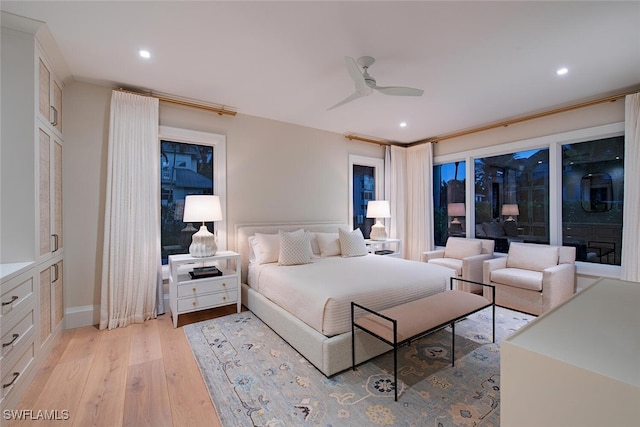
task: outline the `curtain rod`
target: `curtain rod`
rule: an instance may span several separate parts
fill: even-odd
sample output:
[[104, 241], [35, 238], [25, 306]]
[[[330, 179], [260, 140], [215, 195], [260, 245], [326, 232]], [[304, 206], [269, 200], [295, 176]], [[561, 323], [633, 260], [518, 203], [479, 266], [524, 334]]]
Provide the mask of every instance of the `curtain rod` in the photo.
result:
[[178, 99], [170, 97], [163, 95], [154, 94], [153, 92], [148, 93], [144, 93], [128, 90], [122, 88], [118, 88], [117, 91], [139, 95], [144, 96], [155, 97], [161, 102], [169, 103], [213, 112], [217, 113], [219, 115], [227, 115], [234, 116], [238, 113], [235, 111], [229, 110], [222, 107], [216, 107]]
[[564, 107], [554, 109], [517, 118], [496, 123], [482, 126], [438, 137], [434, 137], [419, 141], [414, 142], [406, 145], [408, 147], [432, 142], [435, 143], [445, 140], [459, 137], [497, 128], [504, 127], [514, 124], [574, 110], [607, 102], [613, 102], [628, 95], [636, 93], [640, 89], [636, 88], [625, 92], [614, 95], [596, 99]]

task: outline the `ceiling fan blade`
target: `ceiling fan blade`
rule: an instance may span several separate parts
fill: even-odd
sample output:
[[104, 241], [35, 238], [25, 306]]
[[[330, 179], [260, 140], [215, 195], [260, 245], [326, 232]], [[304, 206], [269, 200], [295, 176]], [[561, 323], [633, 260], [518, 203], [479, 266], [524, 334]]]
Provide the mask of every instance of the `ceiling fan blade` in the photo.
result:
[[405, 87], [382, 87], [374, 86], [373, 89], [377, 90], [382, 93], [387, 95], [404, 96], [421, 96], [424, 91], [420, 89]]
[[345, 56], [345, 62], [350, 76], [354, 82], [356, 86], [356, 91], [360, 91], [363, 89], [368, 88], [366, 84], [365, 79], [356, 62], [352, 57]]
[[361, 97], [368, 95], [370, 93], [364, 93], [360, 91], [356, 91], [346, 98], [338, 103], [327, 109], [330, 110], [345, 104]]

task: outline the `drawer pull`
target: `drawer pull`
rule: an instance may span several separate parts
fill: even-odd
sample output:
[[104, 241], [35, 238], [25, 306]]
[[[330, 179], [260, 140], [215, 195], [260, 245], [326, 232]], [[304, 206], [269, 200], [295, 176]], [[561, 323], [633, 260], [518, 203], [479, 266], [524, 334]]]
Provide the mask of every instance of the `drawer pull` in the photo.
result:
[[226, 283], [223, 282], [222, 286], [225, 287], [226, 287]]
[[228, 298], [225, 296], [223, 296], [222, 299], [224, 301]]
[[11, 300], [6, 302], [2, 302], [2, 306], [10, 305], [18, 299], [19, 299], [19, 296], [12, 296]]
[[192, 304], [195, 308], [196, 305], [196, 302], [194, 302], [196, 301], [192, 302]]
[[[57, 109], [53, 106], [50, 106], [50, 113], [52, 112], [54, 114], [50, 114], [50, 121], [51, 125], [55, 126], [53, 127], [57, 126], [58, 122], [58, 113]], [[53, 115], [53, 120], [51, 120], [51, 115]]]
[[7, 383], [8, 384], [3, 384], [3, 389], [9, 387], [13, 385], [19, 376], [20, 374], [20, 372], [14, 372], [13, 375], [14, 377], [11, 382]]
[[196, 291], [196, 288], [194, 288], [196, 287], [192, 288], [192, 290], [195, 294]]
[[7, 343], [3, 343], [2, 346], [3, 348], [11, 345], [19, 338], [19, 334], [14, 333], [12, 336], [12, 340], [11, 341]]

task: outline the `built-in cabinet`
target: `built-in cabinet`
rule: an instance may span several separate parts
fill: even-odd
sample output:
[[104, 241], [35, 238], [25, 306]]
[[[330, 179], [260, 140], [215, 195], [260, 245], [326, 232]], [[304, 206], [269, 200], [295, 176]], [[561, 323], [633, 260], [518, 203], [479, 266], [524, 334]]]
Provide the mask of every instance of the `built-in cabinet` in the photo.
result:
[[52, 64], [60, 64], [60, 55], [46, 26], [42, 23], [2, 12], [1, 62], [2, 96], [2, 153], [0, 175], [0, 226], [2, 230], [0, 253], [1, 331], [2, 348], [1, 361], [2, 389], [0, 399], [2, 410], [15, 408], [35, 374], [61, 336], [64, 328], [64, 260], [62, 171], [63, 153], [63, 84]]

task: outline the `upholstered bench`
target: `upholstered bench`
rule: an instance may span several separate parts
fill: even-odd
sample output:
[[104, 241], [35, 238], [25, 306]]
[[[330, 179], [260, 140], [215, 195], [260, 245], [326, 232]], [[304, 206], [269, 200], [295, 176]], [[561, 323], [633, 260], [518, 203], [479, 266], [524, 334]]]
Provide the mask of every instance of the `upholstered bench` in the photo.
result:
[[[359, 328], [393, 347], [394, 359], [394, 378], [395, 398], [397, 402], [397, 349], [403, 345], [448, 326], [452, 327], [452, 346], [451, 351], [452, 367], [455, 363], [455, 322], [488, 307], [492, 307], [493, 313], [493, 342], [495, 342], [495, 304], [482, 296], [463, 291], [453, 290], [453, 280], [464, 281], [452, 277], [449, 290], [424, 298], [412, 301], [377, 312], [351, 301], [352, 349], [352, 369], [356, 370], [355, 355], [355, 329]], [[470, 282], [474, 284], [494, 288], [490, 285], [486, 285], [476, 282]], [[356, 318], [356, 312], [363, 313], [368, 313]]]

